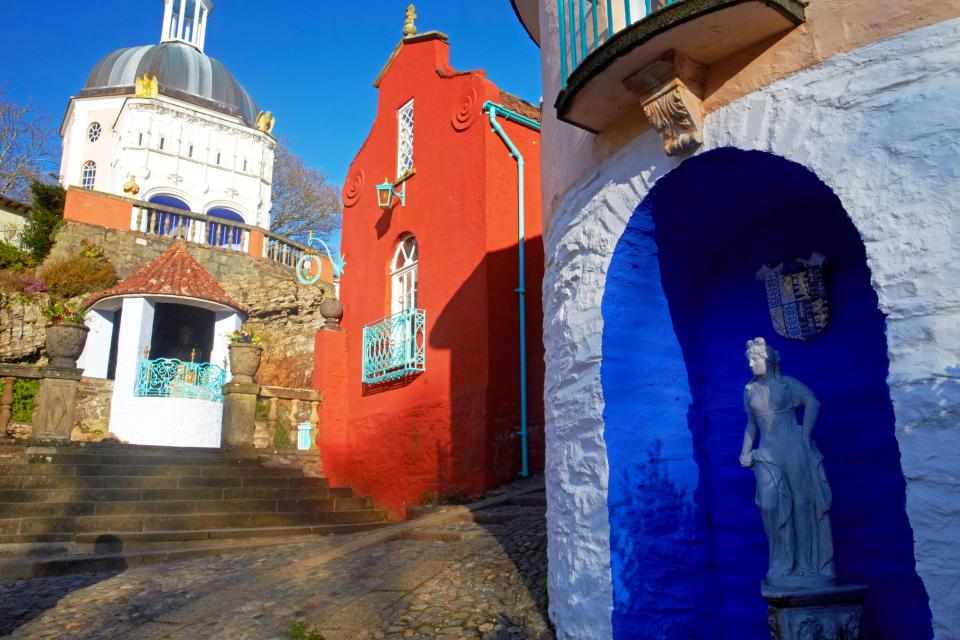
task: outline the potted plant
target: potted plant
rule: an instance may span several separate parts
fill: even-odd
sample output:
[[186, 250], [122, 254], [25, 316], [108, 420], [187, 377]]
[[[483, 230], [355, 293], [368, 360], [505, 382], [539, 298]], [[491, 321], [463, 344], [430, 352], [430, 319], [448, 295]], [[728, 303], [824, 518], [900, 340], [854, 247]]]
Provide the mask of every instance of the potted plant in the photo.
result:
[[233, 382], [244, 383], [253, 383], [253, 377], [259, 368], [262, 354], [262, 338], [250, 328], [243, 326], [227, 335], [229, 343], [229, 363]]
[[89, 329], [84, 323], [86, 316], [86, 312], [78, 307], [57, 300], [51, 299], [43, 312], [48, 321], [46, 328], [46, 350], [49, 362], [49, 366], [63, 368], [76, 368], [77, 361], [83, 350]]

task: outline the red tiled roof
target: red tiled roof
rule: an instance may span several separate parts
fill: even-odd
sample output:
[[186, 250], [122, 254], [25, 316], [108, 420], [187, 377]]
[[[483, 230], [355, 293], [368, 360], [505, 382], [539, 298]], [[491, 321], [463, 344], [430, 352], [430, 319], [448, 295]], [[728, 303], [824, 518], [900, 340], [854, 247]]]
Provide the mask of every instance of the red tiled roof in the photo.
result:
[[166, 251], [154, 260], [142, 266], [133, 274], [112, 288], [94, 295], [86, 304], [87, 308], [100, 300], [111, 297], [129, 295], [164, 295], [189, 298], [213, 302], [246, 312], [243, 306], [230, 298], [211, 276], [188, 252], [184, 241], [177, 241]]
[[504, 107], [540, 123], [542, 114], [540, 109], [532, 104], [510, 93], [500, 90], [500, 104]]

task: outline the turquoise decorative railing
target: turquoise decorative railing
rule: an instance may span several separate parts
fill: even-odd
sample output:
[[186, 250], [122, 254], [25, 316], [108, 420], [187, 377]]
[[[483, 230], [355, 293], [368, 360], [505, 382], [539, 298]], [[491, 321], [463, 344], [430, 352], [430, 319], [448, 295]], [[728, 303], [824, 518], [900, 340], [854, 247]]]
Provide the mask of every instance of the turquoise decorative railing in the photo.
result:
[[202, 399], [223, 403], [222, 387], [225, 383], [226, 373], [222, 367], [208, 363], [189, 363], [169, 358], [139, 361], [134, 396], [141, 397], [172, 397]]
[[559, 25], [561, 80], [562, 87], [566, 88], [569, 77], [585, 58], [617, 33], [654, 12], [683, 0], [557, 0]]
[[425, 311], [420, 309], [407, 309], [376, 322], [368, 324], [363, 328], [363, 383], [372, 384], [391, 380], [425, 371]]

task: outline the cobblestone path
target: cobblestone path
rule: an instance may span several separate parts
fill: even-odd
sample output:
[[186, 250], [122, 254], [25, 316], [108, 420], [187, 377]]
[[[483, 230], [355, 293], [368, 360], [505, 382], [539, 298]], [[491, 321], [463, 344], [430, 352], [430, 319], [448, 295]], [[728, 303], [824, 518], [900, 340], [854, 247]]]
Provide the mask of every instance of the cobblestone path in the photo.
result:
[[363, 547], [372, 533], [330, 537], [208, 558], [135, 568], [122, 572], [73, 575], [0, 584], [0, 634], [15, 638], [180, 639], [280, 639], [296, 620], [317, 626], [327, 640], [356, 640], [376, 638], [414, 638], [508, 640], [554, 638], [546, 616], [546, 540], [542, 494], [533, 494], [513, 503], [476, 512], [475, 519], [406, 530], [403, 538]]

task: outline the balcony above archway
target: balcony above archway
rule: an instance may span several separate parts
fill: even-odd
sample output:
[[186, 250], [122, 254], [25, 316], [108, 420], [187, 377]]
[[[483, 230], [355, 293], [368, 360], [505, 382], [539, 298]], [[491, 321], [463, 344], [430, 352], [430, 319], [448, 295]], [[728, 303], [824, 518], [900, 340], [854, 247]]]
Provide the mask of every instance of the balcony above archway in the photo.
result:
[[[641, 105], [649, 112], [647, 101], [656, 97], [656, 91], [639, 91], [631, 79], [645, 72], [669, 51], [674, 51], [706, 68], [741, 50], [804, 23], [806, 0], [646, 0], [646, 13], [642, 3], [635, 0], [559, 0], [561, 75], [561, 90], [555, 102], [558, 119], [595, 133], [601, 131], [629, 111]], [[698, 87], [692, 87], [692, 95], [697, 93]]]

